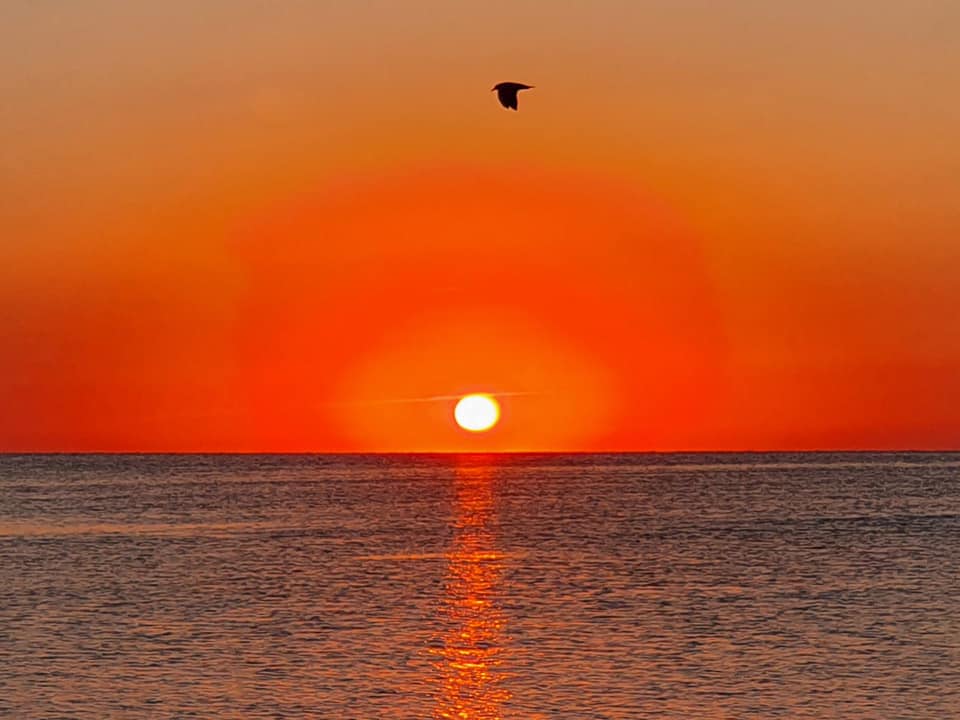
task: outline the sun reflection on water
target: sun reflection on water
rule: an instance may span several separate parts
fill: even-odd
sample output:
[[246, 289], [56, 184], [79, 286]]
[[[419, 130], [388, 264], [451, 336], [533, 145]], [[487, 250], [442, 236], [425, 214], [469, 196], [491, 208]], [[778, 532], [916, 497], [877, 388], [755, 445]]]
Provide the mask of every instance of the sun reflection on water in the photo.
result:
[[450, 554], [444, 595], [439, 609], [447, 629], [434, 652], [440, 657], [436, 663], [441, 678], [433, 717], [437, 719], [474, 720], [502, 720], [502, 704], [510, 698], [510, 692], [502, 686], [504, 675], [500, 668], [505, 642], [505, 619], [496, 599], [503, 569], [503, 556], [497, 549], [491, 522], [495, 513], [490, 470], [485, 467], [459, 466], [456, 472], [456, 499], [455, 536]]

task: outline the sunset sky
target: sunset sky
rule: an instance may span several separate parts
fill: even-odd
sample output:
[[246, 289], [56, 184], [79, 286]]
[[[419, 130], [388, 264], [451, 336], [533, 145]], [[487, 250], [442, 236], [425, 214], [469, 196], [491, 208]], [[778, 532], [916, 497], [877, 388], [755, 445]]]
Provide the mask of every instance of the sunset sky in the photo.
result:
[[[462, 0], [213, 0], [38, 2], [11, 0], [0, 12], [0, 451], [344, 451], [958, 448], [960, 436], [960, 7], [957, 0], [800, 2], [741, 0]], [[467, 433], [453, 424], [453, 398], [472, 391], [501, 395], [502, 422], [488, 433]], [[504, 79], [528, 83], [517, 113], [500, 108], [490, 88]]]

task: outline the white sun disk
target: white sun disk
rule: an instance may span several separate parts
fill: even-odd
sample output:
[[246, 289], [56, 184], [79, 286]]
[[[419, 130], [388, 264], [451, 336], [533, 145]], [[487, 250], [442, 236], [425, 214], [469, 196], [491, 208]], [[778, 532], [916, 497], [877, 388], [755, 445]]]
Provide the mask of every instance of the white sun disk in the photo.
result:
[[497, 402], [492, 396], [484, 394], [472, 394], [463, 397], [457, 403], [454, 410], [454, 417], [458, 425], [464, 429], [473, 432], [482, 432], [490, 429], [499, 421], [500, 409]]

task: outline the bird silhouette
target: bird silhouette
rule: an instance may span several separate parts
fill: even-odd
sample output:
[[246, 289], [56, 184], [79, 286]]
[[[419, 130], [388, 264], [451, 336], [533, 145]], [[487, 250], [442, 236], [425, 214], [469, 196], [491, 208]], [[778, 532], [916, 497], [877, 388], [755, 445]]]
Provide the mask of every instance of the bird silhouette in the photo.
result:
[[501, 82], [494, 86], [491, 91], [497, 91], [499, 101], [504, 108], [517, 110], [518, 106], [518, 92], [522, 90], [529, 89], [535, 87], [524, 84], [513, 82]]

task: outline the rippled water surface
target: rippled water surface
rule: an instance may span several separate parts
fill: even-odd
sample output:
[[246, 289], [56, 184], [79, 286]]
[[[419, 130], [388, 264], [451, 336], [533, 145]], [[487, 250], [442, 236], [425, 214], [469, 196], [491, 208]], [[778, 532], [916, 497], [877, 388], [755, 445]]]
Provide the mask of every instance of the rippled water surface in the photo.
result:
[[960, 718], [960, 454], [783, 454], [775, 455], [297, 456], [0, 456], [0, 717], [21, 718], [525, 718], [818, 718]]

